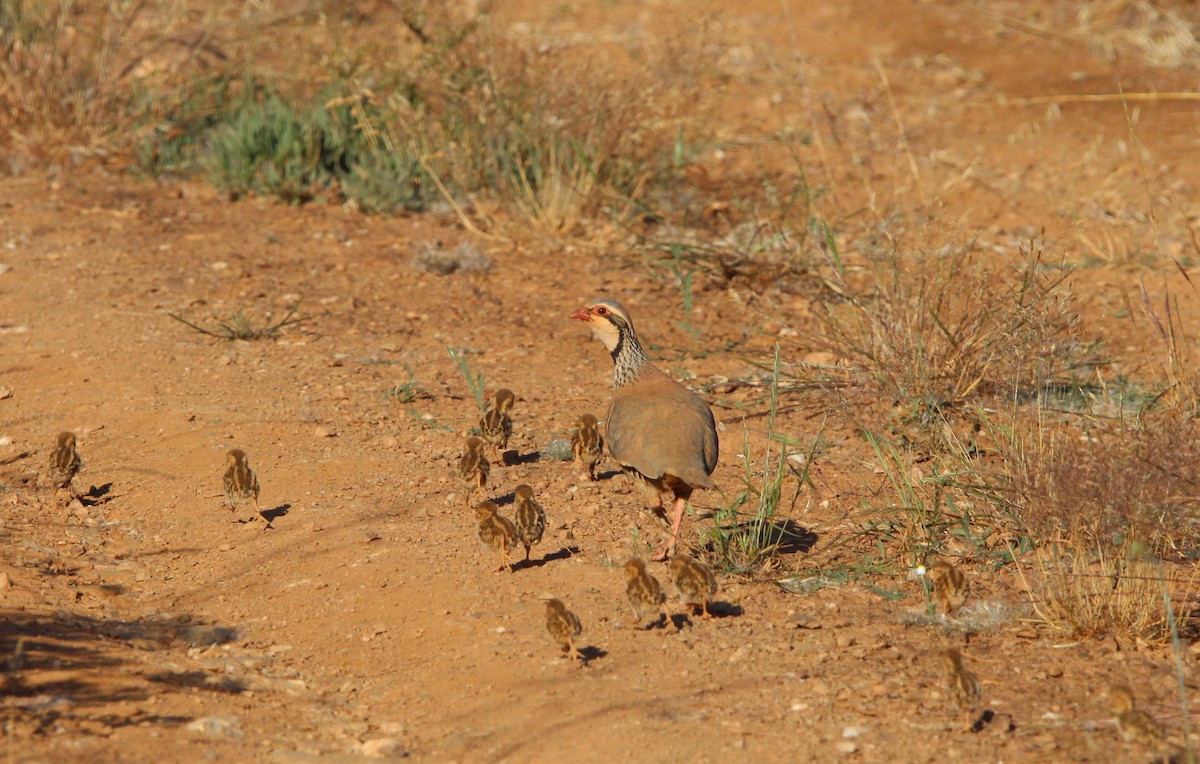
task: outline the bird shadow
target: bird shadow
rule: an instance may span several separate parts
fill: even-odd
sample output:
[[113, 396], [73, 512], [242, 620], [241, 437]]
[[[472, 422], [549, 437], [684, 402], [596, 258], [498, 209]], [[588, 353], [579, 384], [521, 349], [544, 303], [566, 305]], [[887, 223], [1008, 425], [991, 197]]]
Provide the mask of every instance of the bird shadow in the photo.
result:
[[[744, 616], [744, 609], [739, 605], [721, 601], [711, 601], [708, 605], [708, 612], [711, 619], [720, 619]], [[695, 626], [695, 620], [705, 620], [702, 614], [698, 614], [699, 608], [689, 606], [685, 612], [673, 614], [669, 617], [678, 629], [684, 625]]]
[[541, 460], [542, 456], [540, 452], [536, 451], [523, 454], [516, 450], [507, 450], [501, 456], [501, 461], [504, 466], [512, 466], [537, 463]]
[[567, 559], [581, 550], [576, 545], [571, 547], [563, 547], [556, 551], [545, 555], [539, 559], [519, 560], [513, 563], [511, 567], [513, 572], [527, 568], [539, 568], [551, 562]]
[[262, 511], [262, 516], [270, 523], [276, 519], [287, 515], [292, 506], [290, 503], [285, 503], [276, 507]]
[[87, 492], [79, 494], [77, 497], [82, 505], [87, 507], [104, 505], [116, 497], [110, 495], [114, 484], [110, 482], [99, 486], [90, 486]]
[[585, 665], [589, 664], [592, 661], [607, 656], [608, 653], [604, 650], [595, 646], [588, 646], [577, 649], [582, 660]]

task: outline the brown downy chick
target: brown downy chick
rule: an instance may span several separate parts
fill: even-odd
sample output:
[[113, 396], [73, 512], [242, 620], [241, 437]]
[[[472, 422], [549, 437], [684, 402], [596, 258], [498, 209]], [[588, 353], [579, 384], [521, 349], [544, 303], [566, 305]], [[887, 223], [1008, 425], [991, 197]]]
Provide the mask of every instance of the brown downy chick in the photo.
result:
[[969, 593], [969, 587], [964, 574], [948, 562], [940, 561], [929, 568], [926, 575], [931, 582], [934, 599], [941, 611], [947, 615], [952, 615], [962, 607], [966, 600]]
[[240, 449], [231, 449], [227, 454], [227, 466], [223, 480], [227, 503], [232, 512], [249, 502], [253, 505], [256, 515], [266, 522], [267, 528], [272, 524], [262, 513], [258, 503], [260, 488], [256, 473], [250, 466], [245, 452]]
[[470, 505], [473, 495], [477, 491], [482, 495], [486, 496], [486, 485], [490, 467], [484, 448], [484, 441], [476, 437], [471, 437], [466, 440], [465, 446], [458, 465], [459, 476], [466, 490], [465, 497], [465, 504]]
[[596, 467], [601, 458], [604, 445], [604, 439], [600, 432], [597, 418], [589, 413], [581, 416], [578, 421], [576, 431], [572, 437], [571, 444], [574, 457], [574, 465], [581, 478], [585, 477], [592, 481], [596, 481]]
[[624, 568], [627, 583], [626, 592], [634, 614], [634, 622], [638, 623], [644, 617], [650, 614], [661, 615], [667, 627], [674, 631], [678, 628], [668, 613], [665, 603], [665, 595], [658, 580], [647, 572], [645, 562], [638, 558], [632, 558], [625, 563]]
[[1109, 706], [1114, 715], [1117, 728], [1123, 740], [1128, 743], [1134, 742], [1155, 750], [1160, 750], [1163, 745], [1163, 729], [1148, 713], [1135, 708], [1134, 695], [1127, 685], [1114, 685], [1109, 689], [1108, 696]]
[[517, 535], [525, 550], [525, 560], [528, 561], [531, 547], [539, 543], [545, 530], [546, 518], [544, 510], [534, 498], [532, 487], [522, 483], [515, 488], [515, 502], [516, 506], [515, 515]]
[[712, 571], [705, 565], [687, 555], [679, 554], [669, 561], [669, 570], [684, 603], [687, 607], [700, 606], [704, 618], [709, 618], [708, 603], [717, 590], [716, 579]]
[[981, 701], [981, 689], [977, 677], [963, 667], [961, 655], [957, 649], [949, 648], [942, 652], [943, 661], [946, 672], [947, 687], [950, 699], [963, 715], [965, 728], [969, 730], [973, 727]]
[[507, 448], [508, 441], [512, 433], [512, 422], [509, 413], [515, 401], [515, 395], [504, 387], [495, 392], [488, 404], [487, 409], [480, 420], [479, 426], [482, 436], [493, 448], [498, 458]]
[[67, 430], [58, 434], [56, 445], [50, 455], [48, 466], [48, 474], [50, 482], [54, 489], [52, 499], [56, 498], [59, 490], [66, 489], [72, 496], [76, 495], [73, 485], [73, 480], [81, 466], [81, 461], [76, 450], [76, 436]]
[[486, 545], [497, 550], [500, 556], [500, 565], [496, 568], [496, 572], [502, 571], [509, 567], [509, 550], [516, 546], [518, 542], [517, 530], [513, 523], [499, 514], [497, 505], [490, 501], [485, 500], [479, 503], [475, 510], [478, 523], [478, 534], [481, 541]]
[[580, 621], [576, 615], [565, 607], [560, 600], [551, 598], [546, 600], [546, 627], [552, 638], [572, 659], [583, 659], [582, 655], [574, 645], [574, 639], [583, 632]]

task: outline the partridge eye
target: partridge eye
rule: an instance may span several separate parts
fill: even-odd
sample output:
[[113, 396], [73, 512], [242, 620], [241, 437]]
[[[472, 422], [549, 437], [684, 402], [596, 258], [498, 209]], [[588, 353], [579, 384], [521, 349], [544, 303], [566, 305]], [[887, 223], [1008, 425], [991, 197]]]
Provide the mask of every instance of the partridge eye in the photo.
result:
[[599, 315], [605, 315], [607, 312], [606, 308], [602, 307], [598, 307], [595, 312]]

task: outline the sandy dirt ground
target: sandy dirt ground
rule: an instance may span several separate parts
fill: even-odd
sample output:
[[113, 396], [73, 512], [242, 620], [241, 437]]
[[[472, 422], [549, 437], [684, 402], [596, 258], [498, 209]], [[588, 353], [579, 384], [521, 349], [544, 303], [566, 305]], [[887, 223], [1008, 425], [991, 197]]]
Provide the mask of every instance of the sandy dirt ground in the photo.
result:
[[[827, 543], [855, 525], [882, 480], [870, 448], [850, 428], [828, 421], [814, 481], [783, 512], [809, 535], [763, 577], [722, 577], [711, 620], [677, 613], [680, 633], [631, 628], [620, 563], [660, 540], [632, 488], [607, 459], [594, 485], [538, 452], [610, 400], [611, 360], [570, 313], [597, 295], [621, 299], [663, 367], [693, 385], [751, 375], [781, 337], [794, 357], [829, 352], [810, 331], [813, 297], [782, 282], [767, 286], [697, 283], [694, 336], [682, 328], [678, 289], [611, 248], [540, 243], [517, 246], [474, 241], [452, 216], [370, 217], [332, 205], [287, 206], [256, 198], [232, 203], [202, 182], [147, 183], [107, 169], [51, 175], [36, 171], [0, 180], [0, 573], [0, 651], [6, 657], [3, 754], [10, 761], [344, 761], [405, 756], [428, 761], [1147, 761], [1148, 751], [1121, 742], [1100, 697], [1112, 681], [1133, 685], [1143, 705], [1183, 737], [1175, 658], [1168, 649], [1073, 638], [1019, 618], [966, 640], [935, 625], [902, 625], [903, 615], [926, 608], [924, 591], [900, 572], [798, 595], [776, 584], [835, 563]], [[973, 239], [1002, 259], [1036, 235], [1055, 259], [1090, 264], [1071, 275], [1083, 317], [1126, 373], [1151, 375], [1158, 351], [1138, 293], [1187, 295], [1186, 264], [1200, 159], [1195, 105], [1176, 101], [1072, 103], [1013, 101], [1068, 94], [1188, 90], [1195, 74], [1102, 56], [1082, 41], [1015, 27], [964, 2], [695, 3], [685, 11], [720, 27], [720, 119], [730, 145], [703, 164], [711, 190], [738, 176], [780, 132], [815, 132], [800, 160], [849, 221], [878, 214], [905, 247], [928, 249]], [[447, 348], [464, 349], [472, 371], [516, 392], [512, 463], [494, 467], [489, 494], [507, 509], [517, 483], [531, 484], [550, 519], [532, 563], [505, 574], [478, 541], [454, 468], [477, 407]], [[615, 2], [549, 10], [527, 2], [495, 13], [515, 34], [561, 41], [667, 36], [684, 4]], [[714, 477], [730, 496], [743, 485], [742, 445], [761, 455], [766, 424], [729, 394], [715, 407], [723, 453]], [[981, 682], [991, 723], [967, 733], [947, 702], [937, 651], [956, 645]], [[298, 304], [305, 319], [271, 340], [226, 343], [191, 331], [167, 313], [202, 322], [242, 311], [258, 322]], [[224, 453], [242, 447], [258, 472], [271, 530], [223, 507]], [[417, 247], [473, 241], [494, 264], [487, 273], [434, 276], [411, 265]], [[559, 596], [582, 618], [586, 666], [560, 657], [543, 628], [543, 593]], [[61, 430], [78, 435], [81, 503], [44, 489], [48, 453]], [[975, 598], [1020, 608], [1023, 592], [1013, 573], [966, 567]], [[781, 413], [776, 428], [809, 443], [826, 412], [799, 404]], [[423, 393], [404, 404], [384, 393], [408, 380], [408, 367]], [[687, 517], [684, 541], [697, 544], [707, 519]], [[1195, 654], [1184, 650], [1185, 678], [1194, 692]], [[698, 493], [698, 511], [722, 503], [722, 495]], [[849, 258], [863, 243], [843, 241]]]

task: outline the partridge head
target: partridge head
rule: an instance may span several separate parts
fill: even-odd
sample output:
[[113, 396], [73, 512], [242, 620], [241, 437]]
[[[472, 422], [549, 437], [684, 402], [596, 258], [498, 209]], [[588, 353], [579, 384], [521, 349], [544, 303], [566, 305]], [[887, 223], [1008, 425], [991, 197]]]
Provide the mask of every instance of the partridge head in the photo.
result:
[[48, 466], [48, 475], [50, 483], [54, 489], [52, 498], [57, 496], [59, 490], [66, 489], [70, 493], [74, 495], [73, 480], [82, 464], [76, 450], [76, 436], [67, 430], [58, 434], [55, 448], [51, 451]]
[[933, 597], [940, 610], [947, 615], [953, 615], [964, 605], [969, 593], [969, 586], [963, 573], [951, 564], [945, 561], [938, 561], [927, 570], [926, 575], [932, 585]]
[[627, 310], [611, 299], [599, 299], [571, 314], [571, 318], [586, 322], [610, 352], [614, 362], [614, 389], [604, 432], [611, 455], [626, 472], [653, 494], [660, 510], [662, 494], [670, 494], [674, 500], [668, 541], [653, 559], [665, 560], [674, 552], [684, 511], [692, 492], [698, 488], [713, 489], [715, 485], [710, 477], [718, 462], [718, 439], [714, 418], [707, 403], [654, 366], [643, 350]]
[[532, 488], [526, 484], [516, 486], [515, 493], [515, 501], [516, 507], [515, 514], [517, 535], [525, 550], [525, 560], [529, 561], [530, 548], [540, 542], [544, 533], [546, 522], [545, 512], [539, 503], [535, 500]]
[[574, 465], [580, 476], [592, 481], [596, 480], [596, 466], [601, 458], [604, 445], [604, 439], [600, 432], [598, 422], [594, 415], [588, 413], [582, 415], [578, 421], [576, 430], [572, 437], [571, 444], [574, 457]]
[[550, 598], [546, 600], [546, 627], [553, 640], [573, 659], [582, 659], [582, 655], [574, 645], [574, 639], [582, 633], [582, 627], [580, 621], [576, 615], [572, 612], [558, 599]]
[[475, 509], [478, 526], [478, 536], [483, 544], [494, 549], [499, 553], [500, 564], [496, 569], [496, 573], [510, 568], [509, 557], [509, 551], [517, 545], [518, 539], [517, 529], [511, 521], [499, 514], [498, 506], [490, 501], [486, 500], [479, 503]]
[[977, 677], [963, 667], [961, 655], [957, 649], [950, 648], [942, 651], [942, 658], [950, 700], [963, 715], [966, 729], [974, 727], [975, 717], [981, 702], [981, 689]]
[[465, 502], [468, 506], [475, 492], [485, 495], [487, 482], [490, 466], [485, 453], [485, 446], [484, 441], [477, 437], [470, 437], [466, 441], [458, 466], [459, 477], [465, 488]]
[[512, 421], [509, 413], [515, 401], [515, 397], [511, 390], [502, 387], [494, 393], [489, 402], [487, 409], [480, 420], [479, 426], [482, 436], [495, 450], [498, 455], [503, 453], [507, 448], [508, 441], [512, 433]]
[[226, 462], [227, 466], [223, 479], [226, 498], [230, 510], [235, 511], [249, 502], [253, 505], [256, 516], [264, 520], [267, 528], [271, 527], [271, 523], [262, 512], [258, 503], [260, 487], [256, 473], [250, 466], [245, 451], [234, 448], [227, 453]]
[[1134, 696], [1131, 689], [1125, 685], [1113, 685], [1108, 691], [1108, 700], [1110, 709], [1114, 715], [1117, 728], [1123, 740], [1128, 743], [1136, 743], [1152, 749], [1160, 749], [1163, 744], [1163, 729], [1149, 714], [1135, 707]]
[[639, 623], [643, 617], [651, 614], [663, 617], [666, 626], [674, 630], [678, 629], [666, 610], [665, 595], [658, 580], [648, 572], [644, 561], [638, 558], [631, 558], [624, 565], [626, 580], [626, 591], [634, 616], [634, 622]]
[[670, 560], [668, 567], [683, 602], [687, 607], [700, 606], [703, 618], [709, 618], [709, 602], [716, 592], [717, 586], [715, 575], [706, 565], [686, 555], [680, 554]]

